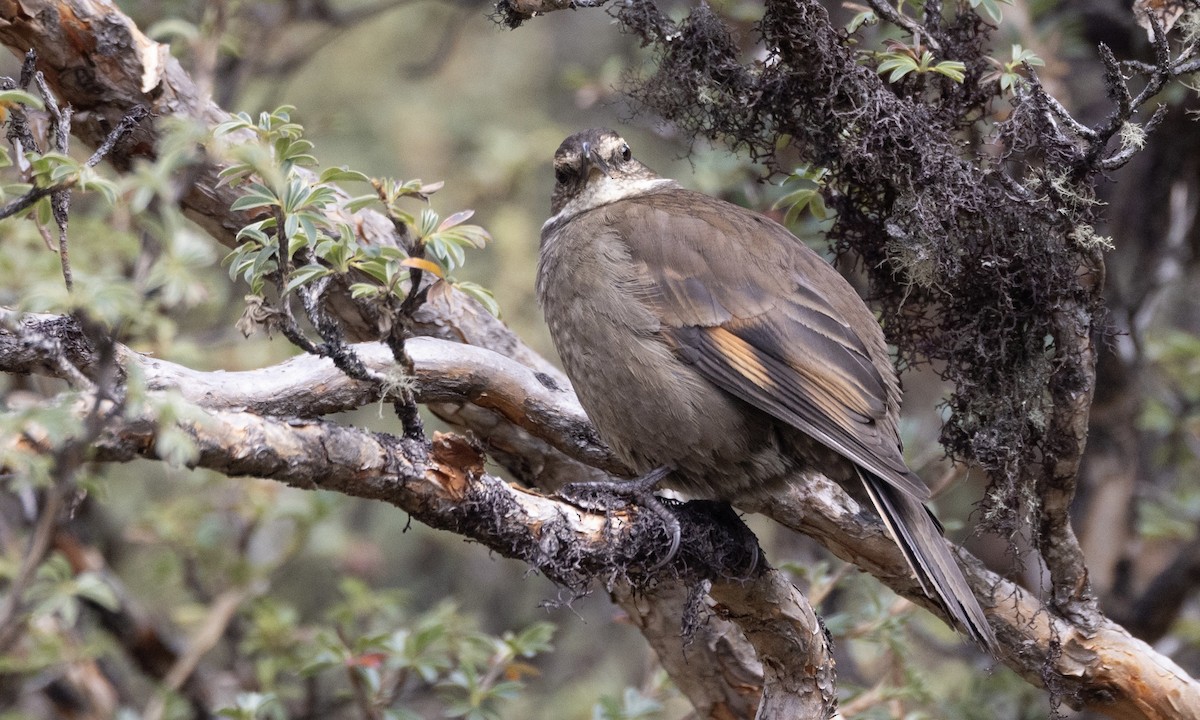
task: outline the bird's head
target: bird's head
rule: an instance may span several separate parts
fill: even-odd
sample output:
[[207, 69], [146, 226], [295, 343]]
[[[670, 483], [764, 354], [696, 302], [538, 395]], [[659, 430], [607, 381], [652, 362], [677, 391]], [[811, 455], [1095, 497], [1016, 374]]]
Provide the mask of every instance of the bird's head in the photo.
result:
[[556, 216], [563, 215], [563, 210], [569, 216], [627, 197], [644, 193], [665, 181], [634, 157], [629, 144], [614, 131], [603, 128], [594, 128], [571, 135], [559, 146], [554, 158], [555, 187], [552, 195], [551, 212]]

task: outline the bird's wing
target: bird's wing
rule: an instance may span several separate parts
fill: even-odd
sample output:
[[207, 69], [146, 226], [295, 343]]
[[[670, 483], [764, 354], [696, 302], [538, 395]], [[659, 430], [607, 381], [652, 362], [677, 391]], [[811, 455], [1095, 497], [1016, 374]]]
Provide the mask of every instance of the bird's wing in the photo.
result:
[[609, 205], [609, 223], [627, 243], [637, 271], [629, 286], [662, 320], [661, 332], [684, 361], [693, 365], [711, 383], [803, 432], [917, 500], [929, 499], [929, 489], [904, 465], [895, 424], [898, 395], [881, 332], [869, 310], [833, 268], [783, 228], [758, 214], [698, 193], [676, 189]]

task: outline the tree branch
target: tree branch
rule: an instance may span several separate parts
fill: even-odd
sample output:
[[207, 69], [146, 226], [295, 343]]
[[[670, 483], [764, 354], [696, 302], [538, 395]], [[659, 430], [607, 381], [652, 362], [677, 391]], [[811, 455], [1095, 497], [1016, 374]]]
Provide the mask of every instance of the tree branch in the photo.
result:
[[[409, 441], [316, 421], [277, 421], [263, 416], [305, 417], [348, 410], [379, 400], [375, 384], [353, 380], [336, 369], [331, 360], [302, 355], [273, 367], [240, 373], [200, 372], [117, 347], [125, 372], [145, 378], [150, 400], [170, 392], [195, 405], [204, 415], [180, 424], [196, 442], [197, 465], [231, 475], [265, 476], [296, 487], [325, 489], [393, 503], [427, 524], [473, 538], [505, 556], [520, 558], [567, 587], [583, 593], [594, 578], [633, 579], [642, 588], [663, 546], [652, 512], [648, 517], [634, 509], [610, 515], [585, 512], [563, 502], [515, 487], [483, 473], [480, 450], [457, 436], [441, 436], [429, 456]], [[719, 617], [695, 621], [689, 637], [700, 636], [704, 641], [683, 652], [679, 614], [658, 608], [655, 602], [626, 590], [622, 603], [629, 611], [671, 620], [655, 626], [642, 625], [672, 674], [681, 679], [707, 666], [714, 677], [739, 677], [738, 685], [706, 684], [696, 707], [758, 702], [760, 685], [767, 707], [832, 708], [835, 697], [827, 639], [812, 631], [815, 615], [801, 594], [751, 553], [748, 562], [757, 568], [746, 578], [745, 528], [718, 505], [691, 502], [678, 510], [683, 537], [679, 560], [659, 582], [699, 599], [692, 589], [700, 579], [713, 579], [713, 592], [726, 612], [748, 627], [749, 642], [762, 656], [786, 660], [764, 679], [744, 636], [728, 633]], [[522, 426], [543, 432], [572, 454], [617, 466], [603, 446], [588, 445], [594, 433], [569, 389], [547, 387], [546, 378], [487, 350], [429, 338], [409, 340], [417, 398], [465, 403], [471, 399]], [[94, 356], [71, 318], [31, 314], [18, 321], [15, 312], [0, 310], [0, 355], [0, 371], [60, 374], [62, 368], [37, 354], [61, 353], [83, 373], [93, 370]], [[154, 457], [156, 421], [150, 411], [118, 420], [99, 442], [97, 460], [122, 461], [138, 456]], [[375, 343], [355, 346], [361, 358], [379, 372], [392, 371], [394, 360], [386, 346]], [[54, 335], [58, 343], [36, 342], [40, 335]], [[789, 631], [791, 622], [808, 623]]]
[[[234, 398], [217, 392], [218, 377], [238, 383], [274, 376], [273, 385], [244, 410], [212, 409], [213, 424], [190, 423], [187, 428], [199, 444], [199, 465], [228, 474], [262, 476], [307, 489], [320, 488], [393, 503], [427, 524], [468, 536], [507, 556], [520, 558], [571, 588], [592, 577], [611, 577], [613, 563], [635, 578], [653, 563], [658, 547], [639, 530], [640, 512], [606, 518], [509, 485], [481, 472], [483, 456], [463, 439], [444, 435], [427, 462], [404, 452], [404, 440], [315, 421], [277, 421], [251, 413], [286, 409], [303, 416], [303, 397], [329, 413], [351, 401], [375, 401], [368, 396], [351, 396], [358, 384], [338, 377], [329, 361], [303, 357], [263, 370], [244, 373], [199, 373], [123, 350], [119, 356], [155, 379], [154, 392], [177, 391], [220, 407]], [[1027, 680], [1042, 685], [1049, 670], [1072, 707], [1090, 707], [1116, 718], [1170, 718], [1200, 711], [1200, 686], [1175, 664], [1097, 612], [1088, 613], [1085, 626], [1056, 612], [1027, 590], [987, 570], [963, 550], [957, 550], [1004, 648], [1002, 660]], [[805, 476], [768, 496], [740, 502], [741, 510], [761, 513], [820, 542], [834, 554], [879, 578], [896, 592], [944, 618], [944, 611], [924, 594], [883, 526], [869, 517], [836, 483], [820, 475]], [[572, 392], [549, 393], [537, 375], [494, 353], [423, 338], [414, 343], [415, 395], [467, 403], [455, 390], [452, 349], [486, 352], [491, 370], [477, 375], [468, 392], [500, 408], [522, 408], [526, 414], [547, 413], [558, 419], [521, 420], [517, 424], [542, 429], [572, 427], [580, 412]], [[756, 576], [757, 588], [738, 590], [714, 584], [711, 594], [748, 635], [761, 657], [778, 657], [782, 652], [770, 642], [781, 637], [795, 649], [816, 631], [801, 610], [782, 612], [780, 580], [769, 573]], [[126, 419], [114, 437], [102, 444], [102, 460], [121, 460], [154, 453], [153, 418]], [[7, 340], [0, 332], [0, 369], [35, 368], [54, 373], [55, 364], [34, 362], [21, 352], [10, 363], [4, 349], [30, 346]], [[664, 591], [665, 608], [638, 611], [647, 616], [638, 626], [653, 627], [653, 616], [677, 618], [678, 592]], [[694, 516], [685, 524], [685, 542], [706, 532], [712, 521]], [[699, 572], [694, 550], [685, 554], [681, 575], [694, 579], [719, 574]], [[363, 344], [365, 358], [389, 356], [385, 348]], [[752, 665], [713, 665], [723, 673], [752, 671]], [[769, 624], [790, 616], [792, 632], [782, 634]], [[577, 453], [569, 432], [557, 441], [567, 453]], [[823, 687], [820, 675], [791, 679], [793, 690], [799, 681]], [[494, 426], [471, 428], [485, 439]], [[247, 446], [270, 451], [244, 457]], [[542, 397], [544, 402], [525, 403], [525, 397]], [[671, 652], [659, 650], [669, 668]], [[799, 596], [785, 599], [803, 609]]]

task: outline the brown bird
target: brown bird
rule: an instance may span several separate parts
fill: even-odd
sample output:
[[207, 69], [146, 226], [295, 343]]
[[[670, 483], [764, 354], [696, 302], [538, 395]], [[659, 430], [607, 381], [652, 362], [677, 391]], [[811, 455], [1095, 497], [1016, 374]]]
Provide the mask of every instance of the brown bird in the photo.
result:
[[924, 502], [930, 491], [903, 461], [897, 427], [901, 394], [882, 331], [863, 301], [832, 267], [779, 224], [750, 210], [686, 189], [635, 160], [627, 143], [611, 129], [590, 129], [568, 137], [555, 152], [552, 217], [543, 225], [536, 290], [555, 344], [582, 404], [602, 437], [629, 466], [697, 496], [731, 501], [770, 491], [805, 471], [818, 471], [849, 487], [860, 482], [926, 593], [937, 600], [970, 636], [990, 650], [996, 641], [981, 608]]

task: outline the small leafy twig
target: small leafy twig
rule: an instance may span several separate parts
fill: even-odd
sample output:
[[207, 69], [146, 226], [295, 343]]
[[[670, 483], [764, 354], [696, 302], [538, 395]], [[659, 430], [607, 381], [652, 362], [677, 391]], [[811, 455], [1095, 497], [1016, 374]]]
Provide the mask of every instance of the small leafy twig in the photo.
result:
[[239, 609], [247, 599], [254, 595], [253, 587], [241, 587], [225, 591], [211, 603], [203, 622], [197, 631], [190, 639], [187, 649], [175, 659], [174, 663], [162, 682], [163, 690], [151, 700], [142, 716], [144, 720], [161, 720], [166, 709], [166, 691], [175, 691], [182, 687], [195, 671], [204, 655], [217, 645]]
[[[371, 694], [356, 666], [352, 664], [347, 664], [345, 669], [352, 688], [355, 702], [359, 709], [363, 718], [367, 720], [381, 720], [381, 715], [379, 709], [371, 698]], [[354, 644], [343, 626], [338, 625], [336, 629], [337, 636], [346, 647], [351, 648]]]
[[150, 111], [143, 105], [134, 105], [127, 111], [118, 124], [106, 137], [84, 164], [88, 168], [94, 167], [113, 150], [116, 144], [128, 135], [145, 119], [151, 115]]
[[910, 46], [896, 40], [889, 40], [884, 43], [888, 51], [874, 54], [880, 61], [876, 69], [880, 75], [887, 75], [887, 82], [894, 83], [913, 73], [919, 74], [934, 73], [942, 75], [957, 83], [964, 82], [966, 67], [964, 63], [954, 60], [935, 61], [935, 54], [917, 40]]
[[[60, 229], [59, 250], [65, 280], [68, 288], [72, 286], [69, 258], [66, 242], [66, 214], [69, 204], [69, 195], [62, 195], [80, 184], [80, 175], [74, 172], [61, 181], [42, 187], [33, 187], [26, 193], [0, 208], [0, 219], [9, 217], [28, 209], [44, 197], [51, 196], [54, 214]], [[107, 135], [104, 141], [82, 165], [86, 168], [95, 167], [107, 154], [143, 120], [150, 115], [145, 107], [138, 105], [130, 109], [115, 128]], [[52, 117], [60, 118], [53, 124], [57, 127], [55, 146], [56, 152], [65, 153], [66, 133], [69, 129], [69, 109], [65, 112], [59, 111], [47, 88], [46, 106], [51, 108]], [[10, 127], [9, 138], [19, 149], [26, 144], [36, 145], [31, 136], [14, 141], [13, 128], [19, 126], [27, 127], [21, 106], [14, 106], [10, 111]], [[39, 71], [34, 76], [39, 79], [39, 87], [45, 87], [44, 79]]]
[[[70, 105], [60, 108], [41, 71], [36, 71], [34, 75], [34, 81], [43, 99], [46, 109], [50, 115], [50, 123], [48, 131], [51, 150], [66, 155], [68, 149], [73, 110]], [[69, 186], [53, 191], [50, 195], [51, 212], [59, 231], [57, 242], [61, 268], [67, 291], [73, 290], [73, 279], [69, 256], [68, 234], [69, 214], [71, 195]]]
[[54, 483], [48, 489], [44, 496], [43, 506], [27, 550], [24, 555], [19, 570], [7, 588], [3, 603], [0, 607], [0, 653], [6, 652], [17, 638], [24, 623], [20, 613], [25, 592], [37, 569], [45, 558], [54, 535], [54, 530], [65, 503], [66, 489]]
[[[396, 204], [406, 198], [426, 199], [443, 184], [375, 179], [345, 168], [328, 168], [315, 179], [299, 169], [317, 164], [301, 126], [291, 120], [291, 107], [284, 106], [255, 120], [242, 113], [222, 124], [213, 133], [218, 136], [241, 131], [255, 134], [267, 150], [242, 150], [237, 162], [221, 172], [222, 184], [245, 179], [244, 192], [230, 207], [235, 211], [256, 212], [256, 218], [236, 234], [241, 243], [228, 257], [231, 277], [243, 276], [258, 299], [268, 281], [278, 290], [280, 308], [246, 314], [248, 319], [276, 324], [290, 341], [311, 354], [328, 357], [349, 377], [377, 385], [381, 397], [396, 398], [394, 402], [407, 439], [427, 443], [415, 399], [404, 383], [368, 369], [346, 341], [346, 330], [334, 318], [325, 297], [335, 278], [349, 283], [350, 297], [362, 317], [373, 323], [401, 367], [411, 370], [412, 364], [404, 349], [405, 339], [410, 336], [415, 312], [426, 301], [431, 286], [448, 281], [447, 274], [464, 262], [464, 247], [482, 247], [490, 237], [481, 227], [465, 224], [472, 211], [458, 212], [444, 219], [428, 207], [414, 215]], [[374, 189], [372, 194], [343, 200], [339, 206], [348, 213], [382, 202], [393, 227], [396, 247], [363, 244], [350, 223], [331, 221], [326, 209], [339, 203], [334, 181], [366, 182]], [[292, 317], [292, 296], [298, 296], [305, 313], [322, 342], [311, 342]], [[459, 287], [493, 309], [485, 290], [463, 282]]]
[[[33, 134], [23, 107], [15, 105], [9, 109], [8, 118], [9, 128], [5, 138], [18, 149], [18, 153], [27, 150], [40, 154], [42, 150]], [[14, 83], [10, 78], [0, 79], [0, 90], [27, 89], [33, 78], [36, 64], [36, 53], [29, 49], [24, 58], [18, 82]]]
[[[93, 342], [99, 354], [95, 375], [103, 381], [93, 384], [88, 381], [88, 388], [93, 394], [93, 399], [83, 419], [81, 431], [76, 435], [52, 451], [53, 463], [41, 513], [36, 523], [27, 551], [0, 607], [0, 654], [4, 653], [19, 636], [24, 620], [21, 615], [25, 590], [49, 551], [61, 513], [74, 486], [73, 479], [77, 470], [84, 462], [87, 451], [107, 426], [109, 420], [120, 413], [124, 406], [108, 381], [116, 381], [116, 347], [111, 338], [99, 336], [98, 329], [90, 325], [84, 318], [76, 317], [81, 329]], [[75, 367], [55, 341], [45, 343], [46, 350], [55, 358], [55, 365], [61, 370]], [[41, 442], [26, 435], [26, 441], [36, 444]]]

